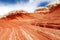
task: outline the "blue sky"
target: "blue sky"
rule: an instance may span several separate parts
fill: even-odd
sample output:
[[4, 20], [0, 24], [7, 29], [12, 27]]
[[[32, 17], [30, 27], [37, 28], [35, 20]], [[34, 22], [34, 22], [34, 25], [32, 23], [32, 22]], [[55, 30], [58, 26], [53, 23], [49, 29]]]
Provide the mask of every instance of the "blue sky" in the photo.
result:
[[18, 10], [22, 9], [28, 11], [29, 12], [33, 12], [36, 8], [40, 7], [44, 7], [49, 4], [55, 2], [57, 2], [57, 0], [0, 0], [0, 15], [4, 15], [13, 10]]
[[30, 1], [28, 0], [0, 0], [1, 3], [4, 4], [17, 4], [15, 3], [19, 2], [22, 3], [20, 2], [26, 3]]
[[[13, 5], [18, 3], [22, 4], [20, 3], [24, 4], [23, 3], [25, 4], [30, 2], [28, 1], [32, 1], [30, 0], [0, 0], [0, 3], [6, 5]], [[37, 4], [38, 7], [43, 6], [45, 6], [51, 2], [55, 1], [54, 0], [50, 1], [52, 0], [41, 0], [43, 1], [39, 0], [32, 0], [34, 1], [33, 3], [37, 2], [38, 1], [39, 1], [38, 6]], [[41, 1], [41, 2], [40, 3], [40, 1]]]

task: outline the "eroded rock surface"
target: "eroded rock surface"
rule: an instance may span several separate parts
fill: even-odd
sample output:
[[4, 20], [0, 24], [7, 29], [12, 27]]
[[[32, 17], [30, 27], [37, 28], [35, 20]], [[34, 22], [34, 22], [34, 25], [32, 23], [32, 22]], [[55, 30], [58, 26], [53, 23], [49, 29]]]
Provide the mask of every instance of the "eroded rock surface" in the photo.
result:
[[33, 12], [35, 13], [29, 13], [22, 10], [23, 11], [17, 11], [13, 12], [15, 11], [11, 12], [10, 13], [10, 14], [5, 16], [1, 18], [0, 19], [0, 40], [60, 40], [60, 4], [56, 4], [58, 5], [47, 8], [37, 9]]

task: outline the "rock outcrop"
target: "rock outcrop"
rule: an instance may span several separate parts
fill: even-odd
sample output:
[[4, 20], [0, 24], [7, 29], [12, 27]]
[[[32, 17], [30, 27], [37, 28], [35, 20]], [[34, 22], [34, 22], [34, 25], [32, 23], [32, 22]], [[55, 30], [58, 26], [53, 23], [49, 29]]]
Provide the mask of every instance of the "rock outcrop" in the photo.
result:
[[35, 13], [29, 13], [25, 11], [21, 10], [23, 11], [13, 11], [9, 13], [9, 15], [4, 16], [1, 18], [0, 19], [0, 40], [60, 40], [60, 4], [57, 4], [55, 7], [54, 4], [51, 8], [51, 5], [44, 8], [37, 9], [33, 12]]

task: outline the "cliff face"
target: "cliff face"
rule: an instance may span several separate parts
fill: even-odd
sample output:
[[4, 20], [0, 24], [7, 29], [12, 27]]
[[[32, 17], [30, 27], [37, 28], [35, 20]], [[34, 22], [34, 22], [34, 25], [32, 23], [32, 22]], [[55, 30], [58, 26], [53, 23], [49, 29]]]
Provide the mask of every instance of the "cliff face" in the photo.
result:
[[[53, 5], [51, 8], [51, 5], [44, 8], [40, 8], [35, 10], [34, 13], [29, 13], [25, 11], [21, 10], [23, 11], [14, 11], [10, 12], [10, 14], [5, 16], [1, 18], [0, 19], [0, 40], [60, 40], [60, 4], [55, 5], [57, 6]], [[59, 30], [58, 31], [58, 29], [59, 29]]]

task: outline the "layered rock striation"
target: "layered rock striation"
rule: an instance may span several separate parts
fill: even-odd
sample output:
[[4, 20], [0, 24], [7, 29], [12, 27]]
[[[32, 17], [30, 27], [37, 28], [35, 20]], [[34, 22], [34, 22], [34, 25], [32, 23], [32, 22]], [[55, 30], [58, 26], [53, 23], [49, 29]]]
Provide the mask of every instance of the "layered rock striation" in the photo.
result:
[[39, 8], [34, 11], [34, 13], [29, 13], [25, 11], [21, 10], [22, 11], [17, 10], [19, 11], [13, 11], [8, 14], [9, 15], [4, 16], [1, 18], [0, 19], [0, 40], [60, 40], [60, 4], [54, 4], [53, 6], [51, 5], [48, 6], [43, 8]]

